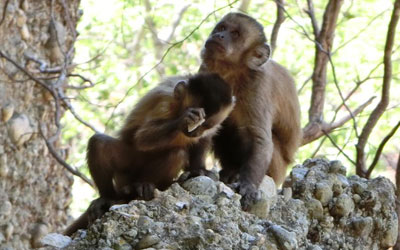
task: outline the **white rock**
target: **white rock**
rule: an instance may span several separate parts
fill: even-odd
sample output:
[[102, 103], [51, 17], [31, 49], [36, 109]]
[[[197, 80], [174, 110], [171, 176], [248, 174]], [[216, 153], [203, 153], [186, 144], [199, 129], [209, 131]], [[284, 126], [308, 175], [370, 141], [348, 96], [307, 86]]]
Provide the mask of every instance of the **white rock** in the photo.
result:
[[9, 130], [8, 128], [9, 135], [14, 144], [18, 145], [16, 146], [20, 146], [22, 145], [30, 139], [33, 133], [33, 129], [30, 124], [30, 122], [27, 116], [23, 114], [16, 116], [14, 116], [9, 122]]
[[70, 237], [61, 234], [55, 233], [51, 233], [49, 234], [48, 234], [40, 240], [43, 245], [45, 246], [49, 246], [58, 248], [62, 248], [68, 246], [72, 241]]

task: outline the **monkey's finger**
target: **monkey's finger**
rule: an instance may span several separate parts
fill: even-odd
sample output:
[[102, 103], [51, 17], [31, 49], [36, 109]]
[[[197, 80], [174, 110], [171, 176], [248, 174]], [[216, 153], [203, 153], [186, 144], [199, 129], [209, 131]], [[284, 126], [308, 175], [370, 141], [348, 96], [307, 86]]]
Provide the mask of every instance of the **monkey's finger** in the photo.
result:
[[201, 109], [198, 111], [200, 111], [200, 115], [203, 120], [206, 116], [205, 111], [203, 108], [199, 108]]
[[187, 114], [187, 118], [189, 118], [189, 124], [196, 123], [200, 121], [201, 119], [202, 121], [202, 117], [199, 116], [201, 115], [194, 113], [191, 112]]

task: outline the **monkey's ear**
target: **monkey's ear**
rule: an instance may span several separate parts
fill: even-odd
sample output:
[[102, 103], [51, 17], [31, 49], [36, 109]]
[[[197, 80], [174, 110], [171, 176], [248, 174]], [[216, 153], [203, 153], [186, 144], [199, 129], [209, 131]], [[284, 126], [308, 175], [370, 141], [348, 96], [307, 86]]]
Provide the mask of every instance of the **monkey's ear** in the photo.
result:
[[251, 54], [247, 60], [247, 65], [250, 69], [254, 70], [258, 70], [260, 66], [267, 62], [270, 57], [271, 51], [271, 49], [269, 45], [265, 43], [263, 44], [258, 46], [253, 50]]
[[177, 99], [181, 99], [185, 96], [187, 89], [187, 85], [186, 81], [182, 80], [183, 81], [179, 81], [176, 85], [174, 89], [174, 97]]

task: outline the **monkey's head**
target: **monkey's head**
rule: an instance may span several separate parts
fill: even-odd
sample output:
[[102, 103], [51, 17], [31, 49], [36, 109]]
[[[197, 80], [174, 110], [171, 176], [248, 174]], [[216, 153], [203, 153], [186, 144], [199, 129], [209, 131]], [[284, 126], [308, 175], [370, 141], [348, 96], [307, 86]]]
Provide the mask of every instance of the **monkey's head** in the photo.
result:
[[175, 87], [174, 94], [176, 98], [180, 98], [182, 102], [181, 106], [183, 109], [192, 108], [202, 108], [205, 114], [204, 121], [200, 126], [191, 132], [186, 133], [188, 136], [195, 137], [207, 135], [216, 131], [219, 126], [227, 117], [233, 109], [235, 104], [236, 98], [231, 94], [233, 93], [231, 88], [217, 73], [202, 73], [191, 77], [186, 81], [179, 82]]
[[251, 70], [257, 70], [269, 59], [271, 51], [270, 46], [266, 43], [266, 39], [262, 25], [253, 18], [241, 13], [229, 13], [222, 18], [217, 24], [209, 36], [205, 44], [201, 54], [203, 62], [213, 71], [219, 72], [219, 70], [212, 70], [216, 67], [226, 67], [227, 64], [235, 67], [245, 67]]

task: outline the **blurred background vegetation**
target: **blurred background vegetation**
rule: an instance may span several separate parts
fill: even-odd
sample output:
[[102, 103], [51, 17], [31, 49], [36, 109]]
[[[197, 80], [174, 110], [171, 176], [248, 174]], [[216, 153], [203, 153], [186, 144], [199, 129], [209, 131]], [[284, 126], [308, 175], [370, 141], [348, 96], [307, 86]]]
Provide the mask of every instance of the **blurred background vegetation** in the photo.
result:
[[[205, 40], [216, 22], [226, 13], [237, 10], [244, 2], [215, 0], [192, 1], [178, 0], [173, 1], [159, 0], [110, 0], [106, 1], [82, 0], [80, 6], [84, 13], [78, 26], [79, 37], [75, 45], [76, 49], [75, 61], [77, 65], [74, 72], [94, 82], [94, 87], [81, 90], [71, 90], [68, 94], [76, 111], [99, 130], [112, 135], [120, 128], [124, 119], [137, 100], [164, 77], [179, 74], [196, 73], [200, 64], [200, 51]], [[341, 92], [346, 96], [355, 86], [360, 86], [347, 102], [348, 107], [353, 110], [373, 96], [378, 96], [355, 120], [360, 131], [379, 99], [383, 75], [383, 54], [388, 26], [393, 5], [391, 0], [347, 0], [342, 7], [335, 35], [332, 58]], [[310, 38], [313, 33], [310, 19], [305, 12], [307, 1], [287, 0], [285, 4], [286, 18], [280, 29], [273, 59], [289, 69], [296, 81], [302, 112], [302, 126], [307, 125], [312, 83], [310, 79], [314, 68], [315, 44]], [[319, 156], [342, 161], [350, 174], [356, 173], [354, 168], [356, 136], [353, 121], [349, 121], [343, 126], [330, 134], [332, 141], [324, 137], [300, 148], [295, 163], [300, 163], [311, 157]], [[400, 120], [400, 54], [399, 49], [400, 43], [397, 39], [392, 56], [393, 72], [390, 103], [388, 109], [379, 121], [369, 138], [366, 150], [368, 163], [372, 160], [381, 141]], [[62, 121], [63, 127], [63, 145], [68, 145], [68, 162], [88, 175], [85, 158], [87, 141], [93, 132], [73, 118], [71, 114], [67, 112]], [[276, 17], [276, 2], [271, 0], [251, 0], [246, 12], [264, 25], [266, 34], [270, 36]], [[400, 137], [395, 135], [388, 143], [372, 176], [383, 174], [393, 178], [400, 148]], [[334, 117], [336, 108], [342, 103], [332, 75], [332, 67], [328, 66], [328, 76], [324, 115], [325, 121], [331, 121]], [[73, 215], [78, 215], [95, 195], [95, 191], [76, 177], [74, 192]], [[316, 19], [321, 23], [327, 0], [313, 2]], [[70, 84], [78, 85], [83, 83], [81, 78], [70, 78]], [[341, 107], [336, 118], [342, 117], [348, 114], [345, 107]]]

